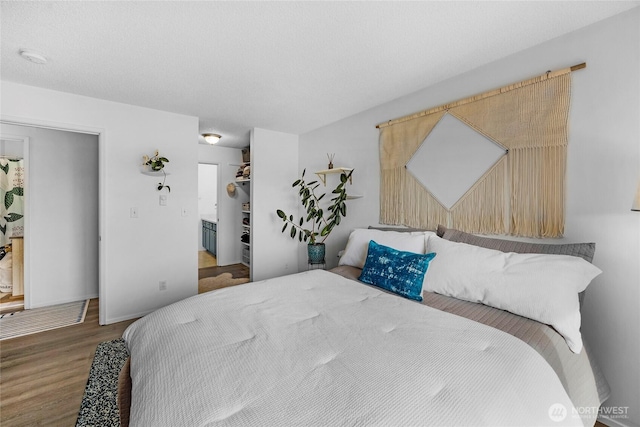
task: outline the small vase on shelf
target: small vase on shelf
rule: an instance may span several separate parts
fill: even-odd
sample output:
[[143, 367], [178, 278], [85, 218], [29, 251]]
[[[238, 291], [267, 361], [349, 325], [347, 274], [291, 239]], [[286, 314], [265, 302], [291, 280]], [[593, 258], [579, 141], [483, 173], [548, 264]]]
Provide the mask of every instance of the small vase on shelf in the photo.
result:
[[328, 167], [328, 169], [333, 169], [334, 165], [333, 162], [334, 156], [335, 158], [335, 153], [329, 154], [327, 152], [327, 156], [329, 160]]

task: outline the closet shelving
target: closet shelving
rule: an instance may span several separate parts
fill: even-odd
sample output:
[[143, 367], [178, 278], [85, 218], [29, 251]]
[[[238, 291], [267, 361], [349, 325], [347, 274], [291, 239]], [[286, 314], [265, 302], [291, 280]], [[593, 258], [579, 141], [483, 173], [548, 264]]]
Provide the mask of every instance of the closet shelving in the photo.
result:
[[241, 235], [242, 253], [242, 262], [245, 266], [250, 267], [251, 260], [250, 249], [251, 242], [250, 223], [250, 210], [246, 210], [242, 209], [242, 221], [243, 235], [248, 235], [248, 242], [243, 241]]
[[[249, 183], [251, 179], [250, 172], [250, 162], [243, 162], [239, 167], [238, 171], [236, 175], [236, 182], [241, 183]], [[249, 171], [249, 175], [244, 172], [247, 168]]]
[[242, 173], [245, 169], [245, 168], [250, 166], [250, 162], [244, 162], [239, 168], [238, 173], [236, 178], [236, 182], [241, 184], [243, 190], [245, 190], [248, 197], [247, 201], [243, 202], [242, 205], [240, 220], [241, 222], [242, 232], [240, 237], [242, 249], [242, 262], [245, 266], [250, 267], [251, 261], [251, 212], [249, 198], [250, 200], [250, 189], [251, 175], [249, 174]]

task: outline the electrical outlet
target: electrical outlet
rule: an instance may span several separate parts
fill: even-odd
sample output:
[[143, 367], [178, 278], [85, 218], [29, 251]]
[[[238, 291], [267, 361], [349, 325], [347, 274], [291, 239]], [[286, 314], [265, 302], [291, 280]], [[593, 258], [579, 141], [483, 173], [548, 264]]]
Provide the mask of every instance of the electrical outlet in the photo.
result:
[[159, 202], [160, 206], [166, 206], [167, 204], [167, 195], [160, 195], [159, 198]]
[[130, 218], [138, 218], [138, 208], [136, 207], [131, 207], [130, 210]]
[[163, 280], [164, 281], [159, 281], [159, 289], [160, 291], [164, 291], [167, 290], [167, 282]]

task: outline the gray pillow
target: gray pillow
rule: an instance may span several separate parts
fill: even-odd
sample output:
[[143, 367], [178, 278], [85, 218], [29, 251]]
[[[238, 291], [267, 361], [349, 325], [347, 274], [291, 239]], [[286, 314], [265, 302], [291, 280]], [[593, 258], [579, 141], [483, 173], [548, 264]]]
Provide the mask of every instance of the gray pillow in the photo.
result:
[[[493, 238], [480, 237], [472, 234], [438, 225], [436, 233], [438, 236], [450, 241], [459, 242], [504, 252], [527, 253], [566, 255], [580, 257], [591, 263], [595, 252], [595, 243], [550, 244], [529, 243]], [[581, 308], [586, 290], [578, 294]]]
[[548, 244], [542, 243], [530, 243], [493, 238], [481, 237], [458, 230], [452, 229], [439, 225], [436, 232], [439, 237], [455, 242], [460, 242], [503, 252], [528, 253], [567, 255], [580, 257], [591, 263], [595, 252], [595, 243]]
[[415, 228], [401, 227], [394, 227], [376, 226], [370, 225], [367, 229], [372, 229], [384, 231], [406, 232], [417, 232], [430, 231], [434, 231], [432, 230], [427, 230]]

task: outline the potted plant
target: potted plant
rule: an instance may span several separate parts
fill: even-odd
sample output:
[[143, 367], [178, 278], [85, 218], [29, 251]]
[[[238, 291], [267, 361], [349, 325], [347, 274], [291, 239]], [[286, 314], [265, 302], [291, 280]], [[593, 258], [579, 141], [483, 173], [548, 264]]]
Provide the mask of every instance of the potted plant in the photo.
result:
[[325, 264], [325, 246], [324, 242], [334, 228], [340, 224], [341, 218], [346, 216], [347, 209], [345, 201], [347, 197], [345, 186], [353, 171], [340, 174], [340, 182], [332, 192], [334, 196], [326, 210], [321, 207], [321, 200], [325, 197], [326, 192], [318, 196], [315, 192], [321, 184], [316, 180], [308, 182], [304, 180], [306, 170], [303, 170], [301, 177], [292, 183], [292, 187], [297, 188], [301, 203], [306, 210], [306, 216], [301, 216], [297, 222], [292, 215], [288, 215], [279, 208], [276, 212], [284, 223], [282, 230], [283, 234], [289, 228], [290, 237], [294, 239], [297, 235], [299, 242], [308, 242], [308, 263], [313, 264]]
[[143, 156], [143, 166], [147, 166], [152, 172], [163, 172], [163, 181], [160, 183], [158, 183], [157, 190], [159, 191], [166, 187], [170, 193], [170, 186], [165, 185], [166, 177], [166, 173], [164, 170], [165, 164], [170, 161], [165, 157], [160, 156], [158, 150], [156, 150], [153, 157], [150, 157], [146, 155]]

